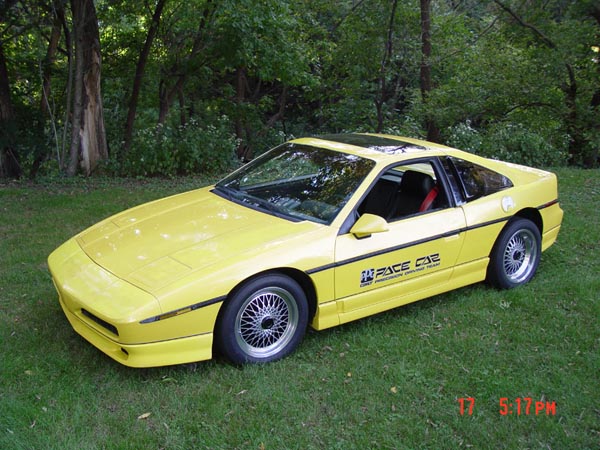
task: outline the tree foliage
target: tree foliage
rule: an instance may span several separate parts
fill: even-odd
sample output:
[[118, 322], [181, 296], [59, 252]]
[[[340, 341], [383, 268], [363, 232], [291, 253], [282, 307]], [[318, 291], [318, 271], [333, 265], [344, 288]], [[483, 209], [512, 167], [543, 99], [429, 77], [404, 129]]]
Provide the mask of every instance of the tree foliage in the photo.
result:
[[[172, 174], [222, 170], [236, 158], [248, 159], [291, 136], [348, 131], [382, 131], [430, 138], [486, 155], [532, 164], [562, 164], [597, 166], [600, 146], [600, 6], [596, 0], [524, 0], [426, 0], [403, 2], [395, 0], [152, 0], [4, 0], [0, 4], [0, 177], [34, 176], [39, 171], [74, 174], [78, 169], [88, 174], [97, 169], [124, 175]], [[98, 65], [86, 65], [77, 56], [82, 20], [78, 6], [93, 6], [90, 43], [96, 45]], [[93, 156], [100, 164], [87, 164], [83, 135], [94, 135], [98, 149]], [[92, 114], [93, 130], [80, 124]]]

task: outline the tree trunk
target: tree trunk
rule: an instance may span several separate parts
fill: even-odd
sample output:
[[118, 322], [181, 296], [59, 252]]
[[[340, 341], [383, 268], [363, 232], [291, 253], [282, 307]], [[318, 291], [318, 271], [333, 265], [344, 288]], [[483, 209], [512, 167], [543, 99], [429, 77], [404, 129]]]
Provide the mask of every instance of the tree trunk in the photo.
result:
[[[22, 173], [17, 152], [14, 146], [16, 139], [16, 126], [13, 106], [10, 95], [10, 85], [2, 38], [0, 40], [0, 178], [19, 178]], [[0, 5], [0, 23], [4, 22], [8, 11], [15, 5], [16, 0], [9, 0]]]
[[132, 139], [134, 125], [139, 95], [147, 61], [153, 41], [157, 33], [163, 8], [167, 0], [158, 0], [143, 48], [138, 59], [128, 111], [127, 120], [125, 128], [123, 153], [126, 154], [130, 148]]
[[[42, 63], [41, 73], [42, 81], [42, 89], [40, 103], [40, 110], [43, 116], [48, 116], [52, 130], [56, 148], [56, 155], [58, 167], [62, 170], [62, 165], [61, 154], [59, 146], [58, 132], [56, 128], [56, 121], [50, 103], [52, 79], [52, 73], [63, 28], [66, 26], [63, 6], [61, 2], [55, 1], [53, 5], [54, 18], [47, 49], [46, 55]], [[49, 153], [44, 146], [38, 146], [34, 152], [35, 158], [30, 169], [29, 178], [35, 178], [44, 160], [49, 157]]]
[[[432, 50], [431, 39], [431, 21], [430, 17], [431, 5], [431, 0], [420, 0], [422, 45], [422, 50], [420, 72], [420, 86], [423, 104], [427, 105], [429, 95], [432, 90], [431, 69], [431, 54]], [[427, 131], [427, 140], [434, 142], [440, 142], [440, 132], [431, 114], [427, 111], [426, 115], [425, 124]]]
[[278, 120], [283, 122], [285, 114], [285, 110], [287, 105], [287, 96], [288, 88], [284, 85], [282, 89], [282, 92], [279, 99], [279, 108], [277, 112], [272, 116], [271, 116], [266, 125], [264, 129], [265, 131], [273, 127]]
[[[167, 118], [171, 106], [174, 100], [182, 90], [187, 80], [187, 75], [185, 72], [176, 76], [176, 82], [170, 89], [166, 84], [165, 79], [161, 79], [159, 91], [159, 124], [164, 124]], [[204, 40], [204, 34], [207, 26], [216, 6], [213, 4], [213, 0], [207, 0], [194, 40], [188, 60], [190, 60], [197, 56], [203, 46]]]
[[[562, 84], [560, 87], [565, 97], [565, 104], [567, 112], [564, 119], [567, 133], [571, 138], [569, 144], [568, 151], [571, 164], [578, 163], [588, 142], [584, 130], [580, 124], [580, 119], [577, 108], [577, 104], [578, 88], [574, 70], [571, 64], [565, 61], [564, 65], [567, 72], [568, 82]], [[499, 0], [493, 0], [497, 5], [511, 16], [521, 26], [531, 31], [544, 45], [553, 50], [559, 51], [556, 43], [546, 35], [538, 28], [522, 19], [516, 12]], [[596, 164], [588, 155], [583, 155], [583, 164], [590, 167]], [[600, 8], [593, 6], [589, 13], [594, 18], [596, 13], [600, 18]], [[590, 105], [593, 109], [593, 96]]]
[[[600, 42], [600, 5], [594, 6], [590, 12], [590, 15], [595, 19], [598, 26], [596, 30], [596, 36], [597, 42]], [[591, 106], [596, 109], [600, 108], [600, 83], [598, 83], [595, 91], [592, 98]], [[597, 55], [595, 60], [596, 64], [597, 72], [597, 79], [600, 80], [600, 51], [597, 50]]]
[[71, 110], [74, 105], [72, 100], [73, 96], [74, 62], [73, 40], [71, 31], [65, 20], [63, 23], [63, 29], [65, 41], [65, 49], [67, 56], [68, 65], [67, 72], [66, 95], [65, 107], [62, 136], [62, 140], [59, 159], [59, 168], [61, 172], [65, 172], [69, 163], [67, 156], [67, 150], [70, 150], [70, 143], [68, 143], [69, 128], [71, 116]]
[[567, 70], [569, 82], [564, 84], [561, 88], [565, 96], [565, 103], [567, 110], [565, 121], [567, 132], [571, 138], [569, 144], [568, 151], [571, 161], [576, 161], [578, 153], [580, 153], [585, 144], [585, 138], [583, 134], [583, 130], [579, 127], [578, 122], [579, 120], [577, 108], [577, 96], [578, 88], [575, 77], [574, 71], [571, 65], [564, 63]]
[[387, 36], [385, 43], [383, 55], [380, 67], [379, 83], [380, 89], [379, 98], [375, 98], [375, 103], [377, 115], [377, 126], [376, 130], [378, 133], [382, 132], [384, 125], [384, 121], [383, 106], [386, 100], [387, 92], [386, 74], [387, 66], [391, 58], [393, 50], [393, 34], [394, 22], [398, 0], [392, 0], [392, 6], [389, 20]]
[[[590, 106], [594, 112], [594, 121], [592, 124], [592, 129], [594, 129], [597, 135], [600, 135], [600, 83], [599, 82], [590, 102]], [[585, 165], [589, 167], [597, 167], [600, 162], [600, 148], [594, 146], [591, 150], [591, 154], [587, 155], [587, 161], [585, 161]], [[599, 28], [596, 29], [597, 42], [600, 42], [600, 5], [592, 5], [589, 12], [596, 21]], [[597, 78], [600, 81], [600, 54], [599, 52], [596, 58]]]
[[235, 119], [235, 127], [236, 137], [239, 143], [236, 153], [239, 159], [244, 160], [249, 159], [250, 150], [244, 135], [244, 130], [243, 115], [242, 111], [245, 100], [246, 85], [245, 72], [244, 68], [241, 67], [236, 70], [236, 97], [237, 111]]
[[182, 91], [184, 85], [186, 81], [186, 74], [181, 74], [177, 79], [176, 83], [171, 88], [167, 87], [165, 81], [161, 80], [159, 88], [159, 114], [158, 123], [162, 125], [165, 123], [172, 104], [174, 100], [178, 95], [179, 92]]
[[40, 108], [43, 114], [47, 114], [49, 111], [49, 101], [51, 89], [51, 76], [59, 41], [61, 36], [62, 22], [57, 12], [54, 20], [47, 49], [46, 55], [43, 61], [42, 72], [42, 97], [40, 101]]
[[104, 124], [101, 91], [101, 57], [98, 24], [93, 0], [71, 0], [75, 41], [75, 54], [76, 64], [74, 105], [72, 123], [72, 136], [70, 152], [70, 159], [67, 174], [71, 176], [75, 175], [79, 162], [87, 177], [95, 170], [100, 162], [108, 158], [108, 152]]
[[180, 121], [180, 126], [184, 128], [187, 122], [185, 107], [185, 96], [183, 90], [184, 89], [180, 89], [177, 96], [178, 98], [179, 105]]
[[6, 62], [2, 41], [0, 39], [0, 139], [0, 178], [20, 178], [22, 171], [19, 162], [18, 156], [14, 147], [16, 128], [13, 108], [10, 96], [10, 87]]

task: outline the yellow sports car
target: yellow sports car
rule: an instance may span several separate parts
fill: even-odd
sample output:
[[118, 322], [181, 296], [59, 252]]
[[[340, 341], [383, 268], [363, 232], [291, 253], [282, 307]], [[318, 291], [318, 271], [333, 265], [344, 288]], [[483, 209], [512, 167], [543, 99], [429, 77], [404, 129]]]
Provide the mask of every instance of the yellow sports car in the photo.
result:
[[535, 274], [542, 252], [556, 241], [563, 215], [557, 199], [557, 181], [554, 173], [483, 158], [462, 151], [427, 142], [387, 135], [343, 134], [293, 140], [275, 148], [211, 186], [145, 204], [110, 217], [73, 237], [49, 256], [49, 267], [65, 314], [77, 333], [116, 361], [131, 367], [161, 366], [210, 359], [216, 349], [233, 363], [271, 362], [289, 354], [300, 344], [308, 325], [319, 331], [483, 280], [499, 288], [511, 288], [528, 282]]

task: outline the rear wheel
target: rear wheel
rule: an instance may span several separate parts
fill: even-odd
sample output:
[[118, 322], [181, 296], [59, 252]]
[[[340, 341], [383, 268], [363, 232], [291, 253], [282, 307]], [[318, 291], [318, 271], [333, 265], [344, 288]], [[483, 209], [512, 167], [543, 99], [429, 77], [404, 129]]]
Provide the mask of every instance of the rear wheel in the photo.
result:
[[512, 288], [528, 282], [534, 275], [539, 264], [541, 253], [541, 240], [540, 233], [536, 225], [529, 220], [520, 218], [509, 223], [501, 233], [493, 248], [488, 269], [487, 280], [493, 285], [502, 289]]
[[216, 341], [223, 355], [235, 364], [270, 362], [288, 356], [298, 345], [304, 336], [308, 320], [308, 307], [306, 297], [301, 287], [292, 279], [282, 275], [276, 274], [259, 277], [242, 286], [225, 305], [216, 332]]

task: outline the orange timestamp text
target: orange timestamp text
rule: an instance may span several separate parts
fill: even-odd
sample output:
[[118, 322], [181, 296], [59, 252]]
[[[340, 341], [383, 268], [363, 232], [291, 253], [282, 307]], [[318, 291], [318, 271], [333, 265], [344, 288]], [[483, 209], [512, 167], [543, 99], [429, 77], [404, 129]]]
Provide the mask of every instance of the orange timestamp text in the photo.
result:
[[[533, 415], [537, 416], [542, 415], [551, 416], [555, 416], [557, 408], [556, 402], [552, 401], [551, 402], [543, 400], [538, 401], [530, 397], [518, 397], [511, 400], [509, 397], [501, 397], [499, 400], [499, 414], [503, 416], [513, 415], [520, 416], [524, 415], [526, 416]], [[474, 411], [476, 400], [474, 397], [461, 397], [457, 399], [459, 406], [459, 414], [462, 416], [467, 415], [472, 416]]]

